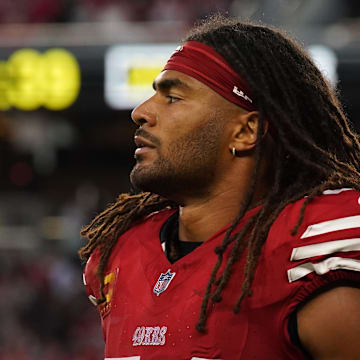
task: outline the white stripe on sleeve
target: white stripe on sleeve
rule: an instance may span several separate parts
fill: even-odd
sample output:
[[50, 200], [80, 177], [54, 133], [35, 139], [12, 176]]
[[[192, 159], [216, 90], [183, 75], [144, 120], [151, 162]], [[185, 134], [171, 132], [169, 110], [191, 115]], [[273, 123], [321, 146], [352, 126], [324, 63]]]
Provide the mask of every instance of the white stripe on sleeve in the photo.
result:
[[343, 270], [360, 271], [360, 261], [355, 259], [336, 257], [331, 257], [319, 263], [313, 263], [309, 262], [295, 267], [287, 271], [288, 276], [288, 280], [290, 283], [298, 280], [313, 272], [319, 275], [322, 275], [332, 270], [337, 270], [341, 269]]
[[340, 188], [342, 189], [327, 190], [323, 191], [323, 194], [326, 195], [338, 194], [344, 191], [354, 190], [351, 188]]
[[92, 295], [89, 295], [88, 297], [91, 303], [95, 306], [96, 306], [98, 305], [96, 297]]
[[320, 256], [329, 254], [339, 252], [360, 251], [360, 238], [354, 238], [352, 239], [348, 239], [331, 241], [314, 244], [298, 247], [293, 249], [291, 254], [290, 261], [300, 260], [317, 256]]
[[114, 358], [106, 358], [103, 360], [140, 360], [140, 356], [130, 356], [132, 357], [128, 357]]
[[301, 239], [306, 238], [313, 236], [329, 233], [335, 231], [348, 229], [355, 228], [360, 228], [360, 214], [355, 216], [345, 217], [327, 221], [315, 224], [309, 225], [304, 233], [302, 234]]
[[164, 253], [166, 252], [166, 243], [165, 240], [162, 244], [161, 242], [161, 246]]

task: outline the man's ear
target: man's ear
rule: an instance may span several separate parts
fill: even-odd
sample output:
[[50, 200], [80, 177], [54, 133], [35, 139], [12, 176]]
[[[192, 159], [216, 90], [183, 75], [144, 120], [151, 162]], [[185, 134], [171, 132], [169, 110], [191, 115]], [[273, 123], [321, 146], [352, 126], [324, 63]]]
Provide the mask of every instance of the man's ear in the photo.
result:
[[[258, 111], [251, 111], [253, 112], [239, 113], [233, 120], [233, 129], [231, 141], [229, 145], [231, 151], [234, 147], [237, 153], [239, 153], [251, 150], [254, 148], [260, 139], [258, 139], [258, 130], [260, 122], [259, 117]], [[263, 134], [266, 134], [268, 127], [268, 123], [265, 121]]]

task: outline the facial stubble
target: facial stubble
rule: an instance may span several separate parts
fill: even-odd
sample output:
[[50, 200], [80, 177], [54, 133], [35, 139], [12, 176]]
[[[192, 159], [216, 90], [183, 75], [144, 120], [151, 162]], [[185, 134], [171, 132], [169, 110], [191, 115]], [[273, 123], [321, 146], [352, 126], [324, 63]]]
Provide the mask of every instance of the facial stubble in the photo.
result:
[[211, 117], [208, 121], [178, 138], [164, 148], [162, 144], [153, 150], [157, 152], [155, 160], [149, 164], [144, 164], [140, 156], [130, 175], [131, 182], [135, 188], [144, 191], [149, 191], [160, 195], [169, 199], [177, 200], [187, 196], [201, 196], [207, 193], [216, 175], [216, 165], [218, 160], [222, 134], [223, 136], [224, 124], [223, 119], [217, 114]]

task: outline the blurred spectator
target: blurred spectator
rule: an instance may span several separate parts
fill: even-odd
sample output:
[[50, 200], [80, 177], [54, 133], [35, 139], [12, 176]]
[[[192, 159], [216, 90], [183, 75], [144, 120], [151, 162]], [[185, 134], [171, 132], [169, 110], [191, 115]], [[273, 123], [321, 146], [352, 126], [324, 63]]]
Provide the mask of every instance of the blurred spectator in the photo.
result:
[[77, 21], [85, 22], [108, 21], [172, 21], [177, 20], [192, 23], [196, 20], [214, 12], [227, 12], [234, 0], [210, 0], [205, 2], [200, 0], [88, 0], [35, 0], [31, 1], [21, 0], [1, 0], [0, 5], [0, 23], [43, 23]]
[[81, 270], [76, 259], [70, 260], [60, 252], [33, 254], [6, 253], [2, 252], [0, 256], [0, 290], [2, 295], [0, 299], [0, 316], [2, 320], [2, 325], [0, 329], [0, 360], [97, 360], [103, 358], [103, 343], [98, 325], [98, 316], [94, 308], [90, 305], [83, 288], [81, 280]]

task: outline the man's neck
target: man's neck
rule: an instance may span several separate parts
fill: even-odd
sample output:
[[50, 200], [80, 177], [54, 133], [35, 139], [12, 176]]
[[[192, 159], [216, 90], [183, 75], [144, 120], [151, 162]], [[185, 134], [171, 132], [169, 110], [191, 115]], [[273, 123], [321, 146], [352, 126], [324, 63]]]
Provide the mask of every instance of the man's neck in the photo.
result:
[[234, 190], [228, 190], [220, 192], [214, 196], [194, 201], [187, 205], [180, 207], [179, 222], [179, 239], [183, 241], [190, 241], [203, 242], [209, 239], [219, 230], [233, 221], [238, 214], [244, 202], [244, 197], [239, 197], [239, 189]]
[[[242, 158], [240, 163], [235, 167], [225, 163], [225, 165], [217, 171], [221, 176], [215, 184], [207, 193], [203, 192], [203, 196], [183, 199], [181, 203], [179, 218], [179, 239], [183, 241], [190, 241], [203, 242], [209, 239], [218, 231], [225, 226], [232, 223], [239, 213], [247, 201], [247, 196], [251, 190], [253, 178], [255, 162], [255, 158]], [[264, 158], [264, 160], [260, 165], [258, 172], [259, 173], [257, 181], [254, 185], [253, 195], [247, 210], [249, 210], [262, 203], [272, 183], [272, 177], [268, 168], [271, 163], [268, 158]], [[270, 145], [265, 143], [265, 149], [270, 159], [271, 153]]]

